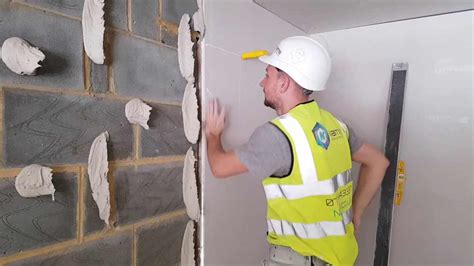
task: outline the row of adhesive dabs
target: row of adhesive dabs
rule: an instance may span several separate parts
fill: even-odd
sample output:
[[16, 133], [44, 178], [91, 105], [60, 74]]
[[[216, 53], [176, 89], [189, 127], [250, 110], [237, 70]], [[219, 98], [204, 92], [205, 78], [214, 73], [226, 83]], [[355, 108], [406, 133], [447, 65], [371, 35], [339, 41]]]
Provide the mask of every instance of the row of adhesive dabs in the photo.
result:
[[[185, 136], [190, 143], [195, 144], [199, 141], [200, 123], [198, 115], [198, 102], [195, 85], [194, 70], [193, 42], [191, 38], [190, 19], [189, 14], [184, 14], [181, 19], [178, 31], [178, 52], [179, 68], [182, 75], [187, 81], [182, 104], [182, 111]], [[108, 168], [107, 143], [110, 135], [105, 131], [95, 138], [91, 146], [88, 161], [88, 175], [93, 197], [99, 209], [99, 216], [108, 226], [110, 214], [110, 190], [107, 178]], [[199, 222], [200, 212], [198, 197], [196, 170], [196, 159], [191, 146], [186, 153], [183, 172], [183, 196], [188, 216], [193, 220], [188, 221], [183, 239], [181, 254], [181, 265], [195, 265], [195, 251], [194, 244], [195, 222]], [[103, 46], [104, 26], [104, 0], [85, 0], [82, 17], [83, 37], [84, 45], [87, 56], [96, 64], [103, 64], [105, 59]], [[41, 67], [40, 63], [45, 60], [45, 56], [41, 50], [31, 45], [24, 39], [17, 37], [12, 37], [5, 40], [1, 48], [1, 57], [6, 66], [12, 71], [20, 75], [35, 75], [37, 69]], [[52, 181], [53, 177], [51, 168], [36, 164], [32, 164], [22, 169], [15, 180], [15, 188], [22, 197], [35, 197], [45, 195], [52, 195], [53, 202], [55, 189]], [[152, 108], [139, 99], [132, 99], [125, 106], [125, 115], [130, 123], [139, 125], [146, 129], [150, 129], [147, 124]], [[198, 10], [193, 16], [193, 25], [195, 30], [201, 33], [201, 39], [204, 33], [204, 22], [202, 10], [202, 0], [198, 0]]]

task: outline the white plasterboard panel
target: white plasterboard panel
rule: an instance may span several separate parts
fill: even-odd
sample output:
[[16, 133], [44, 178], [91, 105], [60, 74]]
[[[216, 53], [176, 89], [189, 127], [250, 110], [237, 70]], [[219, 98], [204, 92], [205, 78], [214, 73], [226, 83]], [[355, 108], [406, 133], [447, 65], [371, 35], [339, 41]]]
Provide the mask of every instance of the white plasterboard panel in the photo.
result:
[[206, 37], [206, 44], [223, 48], [240, 56], [242, 52], [262, 49], [273, 50], [277, 45], [279, 40], [290, 35], [300, 35], [304, 33], [257, 5], [250, 0], [206, 0], [205, 21], [207, 30]]
[[[406, 196], [401, 207], [395, 208], [390, 255], [390, 265], [437, 264], [452, 265], [458, 263], [467, 263], [471, 257], [472, 243], [472, 214], [456, 220], [456, 229], [446, 227], [456, 215], [460, 217], [462, 212], [472, 213], [472, 187], [458, 184], [472, 184], [472, 146], [467, 145], [472, 134], [472, 111], [469, 119], [465, 118], [472, 109], [473, 44], [472, 33], [472, 12], [459, 13], [319, 34], [311, 36], [326, 42], [333, 59], [333, 70], [327, 86], [328, 90], [315, 94], [320, 104], [342, 118], [365, 140], [383, 149], [386, 122], [385, 118], [392, 62], [408, 62], [409, 64], [400, 150], [400, 159], [405, 160], [407, 165]], [[378, 194], [364, 216], [361, 231], [358, 238], [360, 250], [357, 265], [373, 265], [379, 198]], [[445, 142], [445, 138], [439, 138], [434, 127], [436, 123], [447, 126], [447, 131], [452, 133], [454, 138], [465, 144]], [[452, 186], [444, 180], [448, 174], [453, 181]], [[455, 150], [466, 154], [451, 154]], [[453, 175], [445, 173], [449, 168]], [[433, 166], [446, 168], [436, 170]], [[445, 174], [437, 176], [436, 171]], [[459, 123], [468, 121], [470, 125]], [[418, 184], [417, 178], [423, 178]], [[463, 170], [452, 171], [459, 168]]]
[[369, 0], [289, 0], [253, 0], [258, 4], [272, 13], [304, 31], [311, 34], [351, 28], [395, 21], [420, 17], [467, 10], [473, 8], [473, 2], [469, 0], [415, 0], [400, 0], [396, 1], [390, 0], [379, 0], [375, 1]]
[[[273, 50], [281, 39], [288, 36], [302, 34], [302, 32], [248, 0], [211, 0], [205, 2], [206, 35], [203, 41], [202, 77], [203, 113], [207, 108], [207, 100], [217, 96], [221, 103], [225, 104], [227, 109], [227, 126], [222, 138], [225, 148], [233, 148], [245, 142], [256, 127], [275, 117], [274, 111], [263, 106], [263, 93], [259, 83], [265, 73], [265, 65], [257, 60], [241, 61], [240, 56], [243, 51], [262, 49]], [[205, 139], [203, 139], [201, 158], [203, 202], [204, 213], [202, 219], [204, 233], [202, 242], [204, 259], [203, 265], [261, 265], [261, 259], [268, 255], [268, 246], [266, 242], [265, 196], [261, 183], [261, 177], [252, 177], [244, 175], [225, 180], [218, 180], [212, 177], [207, 161]]]
[[[265, 200], [259, 179], [246, 176], [239, 176], [226, 180], [215, 179], [210, 172], [206, 157], [202, 157], [204, 165], [203, 191], [204, 209], [203, 219], [204, 233], [204, 263], [214, 265], [225, 265], [225, 262], [250, 264], [255, 263], [267, 252], [267, 248], [265, 236], [266, 229], [265, 216]], [[218, 97], [221, 104], [225, 105], [227, 110], [226, 129], [222, 137], [223, 144], [226, 149], [233, 148], [245, 142], [255, 127], [271, 118], [271, 111], [267, 111], [262, 107], [251, 106], [244, 103], [249, 99], [259, 98], [256, 94], [258, 86], [250, 87], [244, 91], [249, 92], [248, 99], [239, 86], [241, 75], [231, 74], [240, 72], [241, 66], [240, 58], [228, 54], [218, 49], [206, 47], [206, 69], [215, 68], [222, 65], [219, 61], [229, 59], [225, 68], [219, 67], [213, 70], [211, 75], [206, 78], [206, 82], [208, 90], [204, 93], [209, 97]], [[251, 116], [247, 117], [247, 121], [243, 120], [243, 113], [238, 113], [248, 107], [255, 111]], [[248, 243], [243, 247], [242, 242]], [[205, 138], [202, 145], [206, 145]]]
[[[473, 211], [472, 179], [474, 174], [471, 170], [473, 145], [469, 145], [472, 134], [473, 116], [469, 112], [473, 104], [472, 100], [474, 67], [472, 59], [473, 49], [472, 35], [473, 27], [471, 20], [474, 12], [466, 12], [434, 19], [429, 23], [421, 23], [416, 27], [423, 30], [423, 34], [412, 35], [420, 39], [417, 46], [420, 50], [413, 54], [420, 63], [409, 70], [410, 87], [406, 91], [399, 157], [406, 162], [407, 176], [405, 195], [401, 207], [395, 209], [392, 230], [392, 240], [390, 256], [391, 265], [411, 264], [416, 263], [455, 265], [473, 265], [472, 255], [473, 243], [472, 234], [474, 223], [473, 218], [464, 215]], [[416, 252], [409, 247], [417, 247]]]

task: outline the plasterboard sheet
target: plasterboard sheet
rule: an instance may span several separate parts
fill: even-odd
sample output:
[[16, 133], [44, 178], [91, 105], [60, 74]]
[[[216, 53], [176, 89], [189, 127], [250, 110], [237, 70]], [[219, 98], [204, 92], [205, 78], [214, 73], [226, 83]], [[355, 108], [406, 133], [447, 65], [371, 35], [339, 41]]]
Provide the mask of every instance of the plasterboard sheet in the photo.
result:
[[[302, 32], [248, 0], [230, 1], [214, 0], [206, 1], [205, 6], [206, 35], [203, 41], [202, 90], [201, 88], [203, 116], [206, 113], [208, 101], [216, 96], [226, 109], [226, 127], [222, 136], [224, 148], [231, 149], [245, 142], [257, 127], [277, 116], [275, 112], [263, 105], [264, 97], [259, 83], [265, 74], [265, 65], [257, 60], [240, 60], [241, 52], [259, 49], [273, 50], [281, 39], [293, 35], [300, 35]], [[265, 217], [265, 198], [261, 183], [261, 177], [242, 175], [224, 180], [217, 179], [212, 176], [207, 161], [205, 137], [203, 139], [200, 153], [203, 205], [205, 209], [201, 218], [203, 222], [203, 265], [260, 265], [263, 258], [268, 257], [268, 246], [265, 235], [267, 231]], [[241, 221], [246, 221], [246, 226], [242, 226]], [[245, 211], [235, 212], [236, 209]]]
[[[325, 33], [311, 36], [326, 40], [333, 59], [333, 70], [328, 83], [328, 89], [315, 95], [320, 104], [348, 123], [359, 137], [383, 150], [388, 96], [392, 63], [401, 61], [410, 63], [407, 81], [399, 156], [406, 164], [406, 188], [402, 206], [395, 208], [392, 227], [392, 236], [390, 252], [390, 264], [401, 265], [426, 263], [431, 264], [442, 263], [448, 265], [469, 261], [472, 247], [469, 234], [442, 229], [453, 217], [461, 215], [472, 207], [472, 193], [453, 184], [466, 184], [465, 178], [472, 161], [472, 146], [461, 144], [467, 143], [472, 135], [472, 120], [469, 116], [469, 111], [472, 106], [472, 19], [474, 15], [472, 11]], [[358, 265], [373, 265], [379, 198], [378, 193], [365, 212], [358, 237], [359, 247]], [[456, 224], [461, 228], [472, 228], [472, 216], [467, 216]], [[444, 139], [456, 139], [455, 143], [439, 141], [441, 132], [446, 132]], [[465, 154], [470, 147], [471, 157], [448, 155], [454, 151], [459, 154]], [[432, 221], [421, 228], [415, 221]], [[445, 183], [445, 175], [450, 175], [451, 183]], [[433, 221], [433, 210], [440, 214]], [[358, 174], [357, 163], [353, 175]], [[412, 249], [413, 245], [424, 248]], [[435, 166], [446, 166], [443, 170]], [[432, 199], [441, 197], [444, 201]], [[431, 132], [426, 135], [419, 132]], [[453, 247], [446, 251], [446, 246]], [[402, 215], [406, 218], [398, 220]]]

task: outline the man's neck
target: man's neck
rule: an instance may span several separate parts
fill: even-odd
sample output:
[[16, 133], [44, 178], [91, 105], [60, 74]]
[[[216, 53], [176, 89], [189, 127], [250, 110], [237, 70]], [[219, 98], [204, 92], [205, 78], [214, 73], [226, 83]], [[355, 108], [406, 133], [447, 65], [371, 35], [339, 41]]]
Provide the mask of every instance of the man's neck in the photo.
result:
[[293, 100], [289, 100], [283, 103], [283, 105], [277, 110], [277, 114], [280, 116], [285, 114], [289, 112], [289, 111], [297, 106], [297, 105], [308, 102], [309, 101], [309, 97], [301, 97]]

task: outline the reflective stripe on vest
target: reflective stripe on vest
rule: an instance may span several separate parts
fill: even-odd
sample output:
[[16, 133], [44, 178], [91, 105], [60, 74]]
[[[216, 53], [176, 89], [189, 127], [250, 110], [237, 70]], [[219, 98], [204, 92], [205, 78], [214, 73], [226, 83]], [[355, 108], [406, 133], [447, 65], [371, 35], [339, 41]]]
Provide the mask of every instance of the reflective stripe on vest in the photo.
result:
[[311, 196], [330, 195], [335, 193], [341, 187], [351, 182], [352, 182], [351, 171], [346, 171], [346, 172], [339, 174], [331, 179], [323, 181], [317, 181], [302, 185], [282, 185], [272, 184], [264, 186], [265, 193], [267, 200], [279, 198], [298, 199]]
[[293, 139], [295, 146], [296, 153], [298, 154], [298, 161], [300, 169], [302, 180], [304, 184], [307, 184], [318, 181], [317, 172], [314, 163], [312, 154], [311, 149], [304, 131], [299, 122], [288, 113], [280, 117], [280, 121], [285, 128], [289, 133]]
[[292, 223], [287, 221], [281, 220], [267, 220], [268, 228], [269, 233], [274, 233], [277, 235], [281, 235], [288, 236], [293, 235], [303, 239], [317, 239], [329, 236], [342, 236], [346, 234], [346, 227], [352, 220], [352, 211], [350, 210], [342, 214], [344, 220], [337, 222], [328, 222], [328, 221], [316, 223], [307, 224], [299, 223]]

